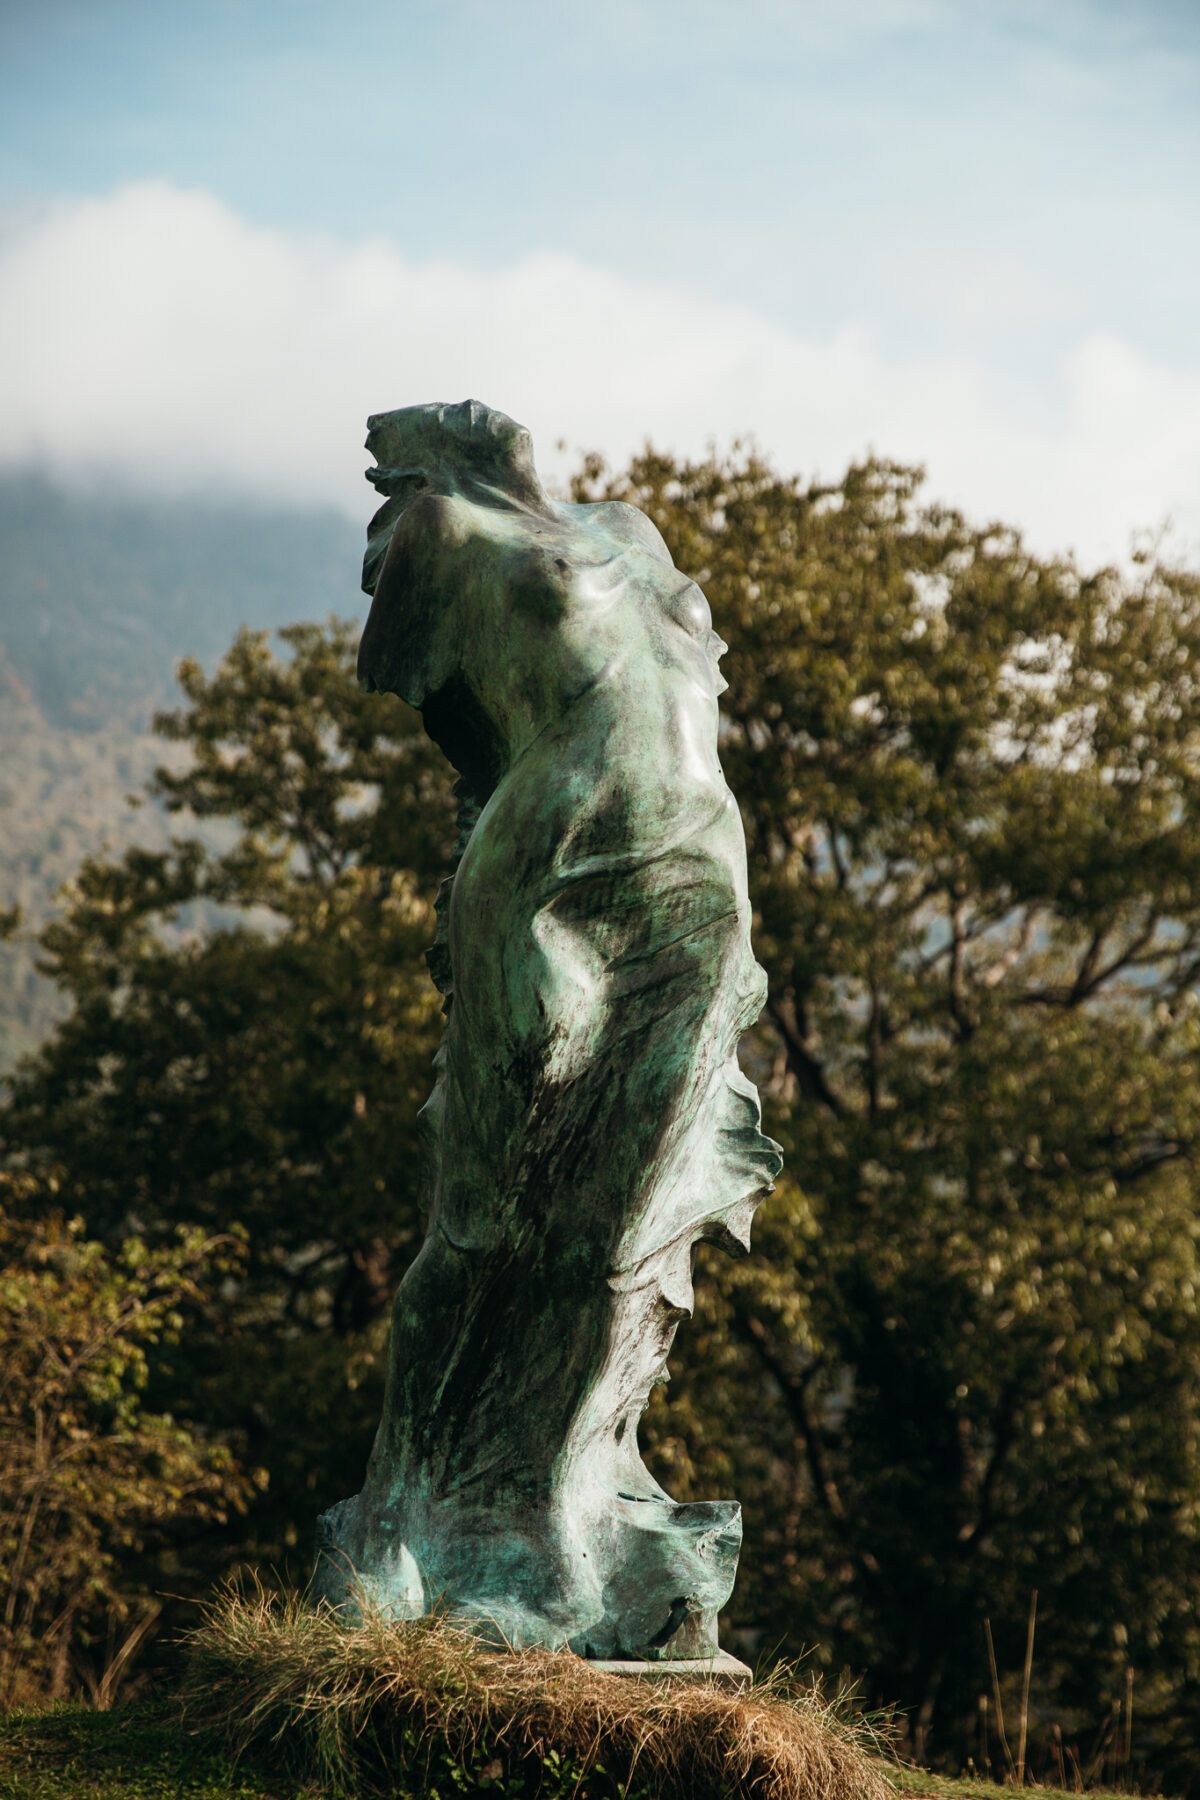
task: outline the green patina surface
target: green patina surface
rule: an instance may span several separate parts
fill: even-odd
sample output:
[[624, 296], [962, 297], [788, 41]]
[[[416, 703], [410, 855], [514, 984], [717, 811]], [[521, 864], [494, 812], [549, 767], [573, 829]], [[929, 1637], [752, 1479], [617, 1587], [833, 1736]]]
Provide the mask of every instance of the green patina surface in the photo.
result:
[[702, 1238], [744, 1251], [753, 1211], [779, 1167], [778, 1147], [760, 1133], [758, 1096], [736, 1065], [737, 1040], [761, 1009], [766, 983], [751, 954], [743, 830], [716, 753], [719, 643], [702, 592], [675, 567], [651, 521], [627, 504], [572, 505], [549, 499], [536, 476], [528, 432], [503, 415], [470, 403], [405, 409], [370, 420], [371, 478], [387, 499], [371, 525], [363, 585], [375, 596], [358, 659], [363, 682], [411, 701], [463, 779], [459, 861], [439, 900], [439, 934], [430, 962], [448, 1012], [434, 1089], [423, 1115], [429, 1153], [429, 1236], [396, 1295], [385, 1410], [362, 1493], [326, 1513], [319, 1530], [318, 1590], [342, 1604], [356, 1580], [391, 1617], [415, 1616], [440, 1603], [485, 1622], [515, 1646], [568, 1644], [584, 1655], [658, 1657], [712, 1654], [716, 1616], [733, 1586], [742, 1525], [735, 1501], [675, 1505], [641, 1463], [637, 1423], [692, 1299], [692, 1257]]

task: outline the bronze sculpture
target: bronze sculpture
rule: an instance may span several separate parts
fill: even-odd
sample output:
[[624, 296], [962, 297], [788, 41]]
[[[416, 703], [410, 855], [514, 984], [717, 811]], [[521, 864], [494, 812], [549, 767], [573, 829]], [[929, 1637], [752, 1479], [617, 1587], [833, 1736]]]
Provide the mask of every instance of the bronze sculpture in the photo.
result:
[[391, 1617], [417, 1616], [439, 1601], [514, 1646], [564, 1644], [593, 1657], [707, 1657], [716, 1650], [715, 1617], [732, 1589], [742, 1527], [735, 1501], [675, 1505], [644, 1469], [636, 1424], [690, 1303], [693, 1249], [704, 1238], [744, 1252], [754, 1208], [779, 1168], [778, 1147], [760, 1132], [757, 1093], [736, 1065], [736, 1043], [762, 1006], [766, 983], [750, 952], [743, 828], [717, 759], [718, 640], [701, 590], [677, 570], [651, 521], [624, 503], [577, 505], [550, 499], [535, 474], [529, 433], [502, 414], [472, 403], [408, 408], [370, 419], [371, 479], [387, 499], [370, 526], [363, 586], [375, 596], [360, 648], [359, 678], [421, 708], [426, 728], [461, 773], [462, 827], [456, 871], [439, 896], [439, 934], [430, 962], [448, 1012], [434, 1090], [422, 1114], [430, 1149], [428, 1238], [396, 1295], [385, 1411], [362, 1493], [325, 1514], [319, 1531], [318, 1592], [341, 1605], [356, 1584]]

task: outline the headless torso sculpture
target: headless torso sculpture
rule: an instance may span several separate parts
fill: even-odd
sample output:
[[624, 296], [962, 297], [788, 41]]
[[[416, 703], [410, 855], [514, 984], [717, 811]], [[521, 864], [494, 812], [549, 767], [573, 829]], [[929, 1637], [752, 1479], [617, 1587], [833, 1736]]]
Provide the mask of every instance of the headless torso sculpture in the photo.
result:
[[448, 1011], [434, 1089], [423, 1115], [431, 1151], [428, 1238], [396, 1295], [383, 1417], [362, 1493], [325, 1514], [318, 1529], [317, 1591], [339, 1606], [361, 1592], [390, 1618], [415, 1617], [440, 1604], [514, 1647], [567, 1645], [588, 1657], [711, 1657], [718, 1613], [732, 1590], [742, 1529], [735, 1501], [675, 1505], [641, 1463], [637, 1423], [692, 1299], [691, 1262], [701, 1239], [745, 1251], [752, 1213], [779, 1168], [778, 1147], [760, 1133], [757, 1095], [735, 1062], [737, 1040], [761, 1009], [766, 984], [751, 952], [743, 832], [717, 758], [718, 640], [700, 589], [676, 570], [654, 525], [630, 505], [558, 503], [540, 488], [527, 431], [477, 402], [406, 409], [370, 420], [371, 478], [388, 499], [371, 524], [363, 585], [375, 597], [358, 656], [361, 681], [408, 699], [461, 775], [463, 833], [456, 872], [442, 892], [432, 967]]

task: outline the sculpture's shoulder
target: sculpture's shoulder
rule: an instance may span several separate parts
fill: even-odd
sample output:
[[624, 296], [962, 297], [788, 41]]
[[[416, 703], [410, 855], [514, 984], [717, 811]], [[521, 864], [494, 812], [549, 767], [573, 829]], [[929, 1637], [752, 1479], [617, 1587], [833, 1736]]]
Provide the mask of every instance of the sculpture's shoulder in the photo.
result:
[[565, 520], [587, 530], [602, 533], [622, 544], [633, 546], [646, 550], [669, 567], [674, 567], [669, 549], [657, 528], [644, 512], [623, 500], [581, 503], [558, 502], [558, 511]]
[[391, 495], [373, 517], [368, 527], [368, 545], [364, 560], [362, 585], [367, 594], [374, 594], [386, 561], [417, 551], [460, 546], [473, 534], [472, 514], [477, 511], [458, 497], [431, 492]]

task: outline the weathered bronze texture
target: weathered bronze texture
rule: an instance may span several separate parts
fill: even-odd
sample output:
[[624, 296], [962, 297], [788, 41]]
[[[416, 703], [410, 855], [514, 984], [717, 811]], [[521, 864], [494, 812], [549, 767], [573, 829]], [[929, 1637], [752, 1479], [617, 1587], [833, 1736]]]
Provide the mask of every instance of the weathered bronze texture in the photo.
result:
[[674, 565], [654, 524], [626, 503], [566, 504], [543, 492], [525, 428], [474, 401], [402, 409], [369, 420], [370, 478], [387, 499], [370, 526], [363, 585], [374, 597], [358, 656], [360, 680], [420, 707], [426, 728], [461, 774], [462, 828], [455, 874], [443, 887], [431, 967], [448, 1013], [434, 1088], [422, 1115], [430, 1148], [428, 1238], [396, 1294], [384, 1413], [362, 1493], [326, 1513], [319, 1528], [318, 1591], [341, 1605], [360, 1587], [392, 1617], [414, 1617], [441, 1603], [516, 1647], [565, 1644], [592, 1658], [712, 1658], [717, 1614], [732, 1590], [742, 1529], [735, 1501], [675, 1505], [641, 1463], [637, 1423], [692, 1301], [691, 1264], [701, 1239], [744, 1252], [754, 1209], [779, 1167], [778, 1146], [761, 1134], [757, 1093], [736, 1064], [737, 1042], [764, 1002], [765, 980], [751, 953], [743, 828], [717, 759], [718, 640], [703, 593]]

